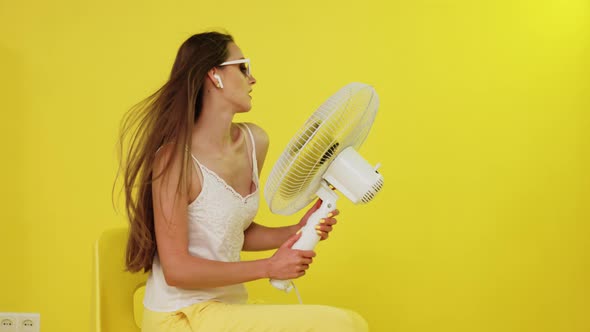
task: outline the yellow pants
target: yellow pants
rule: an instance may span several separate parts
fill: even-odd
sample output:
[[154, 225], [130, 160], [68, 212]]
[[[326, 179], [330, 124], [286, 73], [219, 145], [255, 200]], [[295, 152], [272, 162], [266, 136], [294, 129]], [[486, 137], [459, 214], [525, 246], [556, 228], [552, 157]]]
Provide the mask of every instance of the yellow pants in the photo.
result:
[[353, 311], [320, 305], [276, 305], [254, 304], [230, 304], [211, 301], [192, 305], [175, 312], [154, 312], [144, 308], [142, 332], [216, 332], [220, 331], [251, 332], [287, 332], [291, 331], [304, 332], [318, 331], [325, 332], [368, 332], [367, 322], [359, 315]]

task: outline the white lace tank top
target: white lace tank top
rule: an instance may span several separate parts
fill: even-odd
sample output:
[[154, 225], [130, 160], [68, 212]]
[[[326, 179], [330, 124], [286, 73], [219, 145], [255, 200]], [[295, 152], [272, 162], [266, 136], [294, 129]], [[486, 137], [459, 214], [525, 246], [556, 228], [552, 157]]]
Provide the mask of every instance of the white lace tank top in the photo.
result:
[[[238, 193], [214, 172], [203, 165], [193, 156], [195, 167], [199, 167], [202, 174], [201, 191], [197, 198], [188, 205], [189, 254], [207, 259], [228, 262], [236, 262], [240, 260], [240, 253], [243, 246], [245, 229], [249, 227], [257, 212], [259, 204], [259, 183], [255, 145], [253, 135], [247, 125], [240, 125], [240, 129], [246, 128], [250, 137], [252, 149], [251, 159], [252, 165], [252, 180], [255, 186], [255, 190], [245, 197]], [[247, 299], [247, 293], [243, 284], [239, 284], [207, 289], [184, 289], [170, 286], [166, 283], [157, 253], [153, 259], [152, 269], [146, 285], [144, 300], [144, 306], [150, 310], [160, 312], [171, 312], [196, 303], [211, 300], [229, 303], [245, 303]]]

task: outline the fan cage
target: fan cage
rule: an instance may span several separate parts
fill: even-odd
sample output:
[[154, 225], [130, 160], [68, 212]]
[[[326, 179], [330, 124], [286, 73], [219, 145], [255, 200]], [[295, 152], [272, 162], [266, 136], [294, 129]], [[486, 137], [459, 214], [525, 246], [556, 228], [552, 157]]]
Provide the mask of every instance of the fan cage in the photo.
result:
[[321, 183], [323, 174], [334, 158], [344, 149], [352, 145], [357, 151], [367, 136], [376, 115], [379, 103], [378, 97], [375, 91], [371, 86], [361, 83], [351, 83], [341, 89], [322, 104], [310, 117], [303, 126], [291, 140], [271, 171], [265, 189], [265, 198], [272, 212], [280, 214], [289, 215], [300, 210], [316, 198], [316, 193]]

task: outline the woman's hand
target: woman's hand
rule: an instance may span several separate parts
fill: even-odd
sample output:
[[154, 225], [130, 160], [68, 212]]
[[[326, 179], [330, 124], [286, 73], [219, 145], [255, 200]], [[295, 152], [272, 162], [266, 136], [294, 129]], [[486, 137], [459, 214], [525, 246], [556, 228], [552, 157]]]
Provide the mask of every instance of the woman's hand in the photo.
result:
[[310, 250], [301, 250], [291, 249], [295, 242], [301, 237], [301, 233], [299, 232], [292, 236], [280, 246], [273, 256], [268, 259], [268, 270], [267, 274], [269, 278], [281, 280], [294, 279], [303, 276], [311, 263], [312, 263], [315, 252]]
[[[322, 238], [319, 240], [325, 240], [328, 238], [329, 234], [333, 229], [333, 225], [337, 223], [335, 216], [339, 215], [339, 210], [336, 209], [329, 213], [328, 216], [320, 220], [320, 224], [316, 225], [316, 233]], [[303, 217], [298, 224], [298, 228], [300, 229], [306, 225], [309, 218], [316, 210], [318, 210], [322, 203], [322, 199], [318, 199], [316, 203], [309, 209]]]

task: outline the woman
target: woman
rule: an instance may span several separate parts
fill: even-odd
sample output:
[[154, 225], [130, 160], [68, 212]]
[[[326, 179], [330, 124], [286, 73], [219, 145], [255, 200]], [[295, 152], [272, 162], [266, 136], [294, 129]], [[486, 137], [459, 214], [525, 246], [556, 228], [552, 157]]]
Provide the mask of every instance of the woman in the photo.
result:
[[[235, 114], [249, 111], [251, 107], [251, 92], [256, 80], [250, 72], [249, 63], [230, 35], [214, 32], [192, 35], [179, 49], [169, 80], [163, 87], [128, 113], [122, 125], [121, 144], [125, 146], [124, 183], [130, 231], [126, 255], [127, 269], [132, 272], [151, 271], [146, 287], [143, 331], [367, 331], [366, 322], [354, 312], [325, 306], [295, 305], [260, 305], [246, 304], [247, 294], [243, 283], [261, 278], [294, 279], [304, 275], [316, 254], [312, 251], [294, 250], [290, 248], [300, 236], [297, 232], [306, 222], [309, 215], [318, 208], [321, 202], [316, 203], [297, 224], [289, 227], [269, 228], [253, 222], [259, 203], [259, 176], [268, 148], [268, 138], [264, 130], [253, 124], [237, 124], [232, 121]], [[240, 251], [278, 249], [271, 258], [251, 261], [240, 261]], [[321, 238], [326, 239], [336, 221], [337, 210], [317, 228]]]

